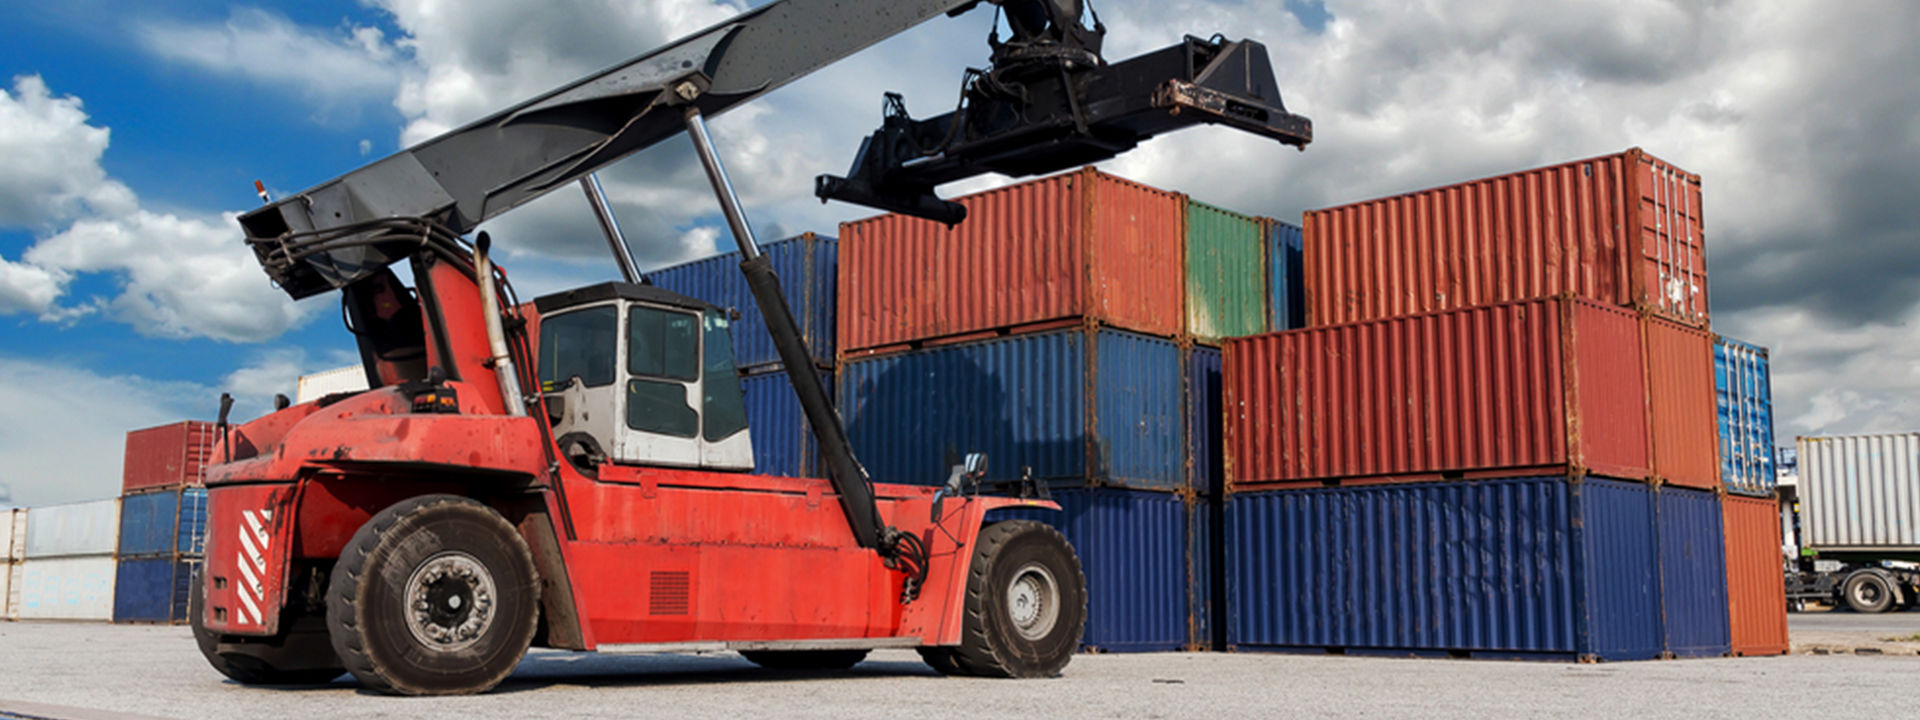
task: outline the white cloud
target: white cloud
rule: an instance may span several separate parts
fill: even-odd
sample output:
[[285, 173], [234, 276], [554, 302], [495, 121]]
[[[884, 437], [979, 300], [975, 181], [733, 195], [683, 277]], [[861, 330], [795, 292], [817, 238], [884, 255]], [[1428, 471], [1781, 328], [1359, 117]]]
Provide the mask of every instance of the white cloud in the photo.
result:
[[120, 492], [125, 432], [187, 418], [211, 419], [217, 408], [217, 393], [193, 383], [158, 382], [133, 376], [102, 376], [56, 361], [30, 361], [0, 356], [0, 426], [7, 430], [0, 434], [0, 485], [10, 486], [13, 503], [30, 506], [113, 497]]
[[11, 94], [0, 88], [0, 226], [41, 227], [88, 212], [125, 212], [134, 205], [133, 193], [124, 185], [108, 177], [98, 163], [109, 143], [109, 130], [89, 125], [79, 98], [53, 96], [40, 76], [15, 77]]
[[327, 31], [305, 28], [280, 15], [253, 8], [235, 8], [224, 23], [200, 25], [166, 21], [146, 21], [135, 26], [136, 37], [148, 51], [163, 59], [187, 64], [215, 74], [245, 78], [270, 88], [299, 95], [322, 104], [377, 101], [391, 95], [397, 83], [396, 52], [378, 28], [349, 26]]
[[[0, 120], [20, 120], [19, 125], [0, 123], [0, 208], [16, 202], [28, 211], [10, 213], [0, 209], [0, 227], [27, 227], [43, 233], [17, 262], [0, 257], [0, 313], [31, 313], [48, 322], [69, 322], [104, 309], [144, 334], [175, 338], [204, 337], [232, 341], [258, 341], [278, 336], [301, 321], [313, 307], [298, 306], [268, 283], [240, 238], [233, 216], [192, 217], [141, 210], [135, 193], [106, 173], [99, 163], [108, 142], [109, 129], [90, 125], [77, 97], [55, 98], [37, 76], [16, 79], [14, 95], [0, 94]], [[108, 273], [121, 281], [118, 295], [62, 305], [70, 280], [82, 273]], [[6, 152], [18, 144], [22, 152]]]

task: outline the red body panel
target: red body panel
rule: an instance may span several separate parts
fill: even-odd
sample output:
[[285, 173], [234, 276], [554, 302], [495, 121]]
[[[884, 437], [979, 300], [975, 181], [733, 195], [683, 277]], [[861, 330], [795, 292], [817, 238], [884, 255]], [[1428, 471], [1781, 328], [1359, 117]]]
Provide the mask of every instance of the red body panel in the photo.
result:
[[217, 632], [246, 635], [274, 635], [278, 630], [292, 541], [297, 487], [293, 482], [216, 487], [209, 490], [208, 528], [201, 582], [206, 583], [205, 626]]

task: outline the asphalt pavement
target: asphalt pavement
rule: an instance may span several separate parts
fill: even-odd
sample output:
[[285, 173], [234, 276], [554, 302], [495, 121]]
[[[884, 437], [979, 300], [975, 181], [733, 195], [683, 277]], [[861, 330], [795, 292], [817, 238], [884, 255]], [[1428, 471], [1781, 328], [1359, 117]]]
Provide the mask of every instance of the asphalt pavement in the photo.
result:
[[[1021, 681], [945, 678], [932, 673], [911, 651], [882, 651], [848, 672], [818, 675], [766, 672], [731, 654], [620, 656], [536, 650], [500, 689], [484, 696], [448, 698], [392, 698], [365, 693], [347, 676], [325, 685], [294, 688], [252, 688], [230, 683], [206, 666], [183, 627], [0, 622], [0, 715], [101, 719], [116, 713], [197, 720], [330, 717], [561, 717], [859, 718], [1025, 717], [1030, 718], [1412, 717], [1460, 718], [1570, 716], [1732, 718], [1832, 716], [1835, 712], [1880, 717], [1911, 716], [1911, 681], [1920, 671], [1920, 657], [1817, 655], [1581, 665], [1559, 663], [1202, 653], [1080, 655], [1057, 680]], [[1796, 615], [1793, 624], [1861, 622], [1836, 616], [1810, 620]]]

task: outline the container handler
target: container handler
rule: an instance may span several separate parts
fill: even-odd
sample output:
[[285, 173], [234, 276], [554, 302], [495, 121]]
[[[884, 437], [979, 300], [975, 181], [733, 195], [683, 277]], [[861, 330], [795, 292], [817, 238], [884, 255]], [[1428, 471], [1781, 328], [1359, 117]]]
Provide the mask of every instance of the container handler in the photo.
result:
[[[350, 672], [367, 688], [394, 694], [477, 693], [501, 683], [530, 646], [605, 652], [737, 651], [763, 667], [845, 668], [876, 648], [914, 648], [941, 673], [1017, 677], [1055, 676], [1077, 647], [1087, 606], [1076, 553], [1059, 533], [1037, 522], [983, 522], [993, 508], [1053, 503], [964, 492], [986, 459], [970, 455], [942, 488], [872, 484], [857, 461], [817, 374], [789, 374], [830, 470], [828, 480], [756, 476], [725, 310], [645, 283], [591, 174], [624, 156], [687, 132], [743, 255], [742, 267], [787, 367], [804, 367], [808, 354], [707, 134], [703, 121], [936, 16], [973, 10], [982, 0], [779, 0], [240, 217], [247, 241], [272, 281], [296, 299], [338, 290], [372, 389], [290, 406], [242, 425], [227, 422], [232, 399], [223, 397], [215, 462], [206, 475], [211, 503], [206, 568], [191, 590], [191, 627], [213, 667], [240, 683], [314, 682]], [[935, 196], [935, 185], [985, 172], [1033, 175], [1109, 158], [1158, 133], [1200, 123], [1224, 124], [1303, 148], [1312, 139], [1309, 120], [1285, 112], [1264, 47], [1255, 42], [1193, 39], [1114, 65], [1099, 56], [1104, 29], [1080, 0], [993, 0], [1012, 37], [991, 36], [992, 68], [969, 71], [955, 112], [917, 121], [889, 94], [882, 128], [864, 143], [848, 176], [819, 178], [817, 195], [949, 222], [962, 222], [965, 209]], [[584, 187], [625, 278], [520, 303], [475, 226], [529, 200], [577, 182]], [[408, 288], [390, 266], [405, 262], [414, 286]]]

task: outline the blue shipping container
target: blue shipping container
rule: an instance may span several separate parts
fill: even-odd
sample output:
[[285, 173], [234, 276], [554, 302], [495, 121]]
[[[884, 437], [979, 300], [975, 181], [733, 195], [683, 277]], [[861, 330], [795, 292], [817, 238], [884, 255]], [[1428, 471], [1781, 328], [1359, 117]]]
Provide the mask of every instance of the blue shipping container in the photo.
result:
[[[762, 253], [770, 260], [812, 358], [820, 367], [832, 367], [836, 354], [836, 324], [837, 240], [808, 232], [798, 237], [761, 245]], [[740, 312], [740, 319], [731, 325], [736, 366], [750, 369], [781, 362], [763, 316], [751, 294], [741, 270], [738, 251], [654, 271], [646, 275], [656, 286]]]
[[1075, 328], [938, 347], [848, 361], [840, 370], [840, 410], [856, 452], [876, 482], [930, 485], [944, 482], [952, 465], [970, 451], [989, 454], [988, 482], [1014, 481], [1029, 467], [1036, 478], [1061, 487], [1112, 486], [1176, 491], [1187, 483], [1184, 398], [1180, 351], [1172, 340], [1115, 330]]
[[1273, 219], [1268, 224], [1268, 263], [1267, 276], [1269, 299], [1269, 327], [1274, 331], [1305, 328], [1305, 310], [1303, 268], [1303, 241], [1302, 228]]
[[1731, 646], [1721, 500], [1715, 493], [1665, 486], [1657, 490], [1658, 540], [1660, 552], [1663, 640], [1666, 651], [1675, 657], [1716, 657], [1730, 654]]
[[1224, 577], [1221, 573], [1221, 506], [1219, 497], [1196, 497], [1189, 504], [1188, 575], [1189, 602], [1192, 621], [1190, 646], [1199, 649], [1221, 651], [1226, 649], [1225, 626], [1217, 620], [1225, 617]]
[[1718, 426], [1723, 483], [1729, 492], [1746, 495], [1765, 496], [1773, 492], [1776, 484], [1773, 410], [1771, 393], [1769, 353], [1767, 349], [1724, 337], [1717, 337], [1715, 344], [1715, 376], [1718, 404]]
[[181, 623], [187, 620], [188, 592], [201, 564], [201, 559], [169, 556], [155, 558], [120, 560], [117, 568], [112, 621], [116, 623]]
[[1658, 554], [1655, 545], [1653, 489], [1646, 485], [1605, 479], [1547, 477], [1346, 487], [1239, 494], [1229, 498], [1226, 511], [1229, 646], [1243, 650], [1300, 648], [1514, 657], [1614, 660], [1651, 659], [1661, 654]]
[[202, 553], [207, 516], [207, 496], [205, 488], [196, 487], [126, 495], [122, 498], [118, 546], [119, 556], [147, 556], [174, 553], [196, 555]]
[[1085, 649], [1107, 652], [1152, 652], [1180, 650], [1192, 642], [1188, 595], [1188, 506], [1180, 496], [1169, 493], [1101, 488], [1057, 491], [1052, 498], [1062, 506], [1062, 511], [1018, 508], [989, 512], [988, 521], [1021, 519], [1042, 522], [1059, 529], [1077, 551], [1087, 583], [1088, 615], [1082, 644]]
[[1187, 354], [1186, 374], [1187, 390], [1187, 409], [1186, 428], [1188, 447], [1189, 484], [1198, 494], [1220, 496], [1225, 490], [1223, 423], [1224, 417], [1222, 387], [1222, 358], [1220, 349], [1195, 346]]
[[[820, 478], [826, 473], [815, 436], [808, 425], [786, 371], [780, 371], [744, 376], [741, 381], [753, 447], [756, 473], [774, 476]], [[823, 370], [817, 372], [824, 386], [832, 392], [834, 374]]]

